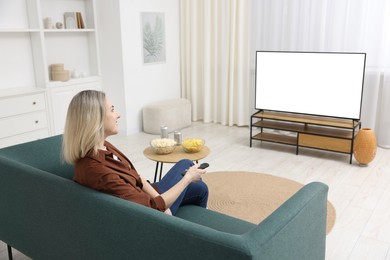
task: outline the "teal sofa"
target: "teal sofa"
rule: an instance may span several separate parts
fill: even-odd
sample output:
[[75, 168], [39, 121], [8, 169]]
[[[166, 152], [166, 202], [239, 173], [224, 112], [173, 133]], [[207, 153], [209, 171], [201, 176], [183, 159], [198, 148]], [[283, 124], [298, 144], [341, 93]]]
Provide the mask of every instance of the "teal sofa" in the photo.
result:
[[327, 186], [317, 182], [306, 185], [261, 223], [257, 225], [195, 206], [187, 206], [180, 208], [176, 217], [169, 216], [152, 209], [84, 187], [72, 181], [73, 167], [62, 162], [60, 158], [62, 136], [55, 136], [49, 138], [0, 149], [0, 240], [35, 260], [54, 259], [58, 260], [115, 259], [241, 259], [325, 259]]

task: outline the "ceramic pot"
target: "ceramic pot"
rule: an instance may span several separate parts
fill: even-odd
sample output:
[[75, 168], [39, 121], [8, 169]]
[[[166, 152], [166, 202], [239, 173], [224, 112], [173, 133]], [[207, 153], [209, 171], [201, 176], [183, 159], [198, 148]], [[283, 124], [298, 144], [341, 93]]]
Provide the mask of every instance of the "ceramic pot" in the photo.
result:
[[363, 128], [361, 129], [360, 129], [354, 141], [354, 156], [361, 166], [365, 166], [367, 165], [375, 158], [377, 149], [377, 144], [376, 137], [374, 131], [370, 128]]

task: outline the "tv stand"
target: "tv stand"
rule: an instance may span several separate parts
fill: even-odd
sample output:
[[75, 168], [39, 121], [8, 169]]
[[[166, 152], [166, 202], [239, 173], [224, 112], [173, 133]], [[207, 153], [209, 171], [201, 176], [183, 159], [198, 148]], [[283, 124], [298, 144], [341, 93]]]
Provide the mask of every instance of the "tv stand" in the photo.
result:
[[296, 147], [296, 154], [298, 155], [300, 147], [310, 148], [348, 154], [350, 155], [350, 165], [352, 162], [353, 148], [354, 140], [358, 131], [355, 131], [362, 126], [360, 120], [342, 119], [289, 113], [260, 110], [251, 116], [250, 137], [250, 147], [252, 147], [252, 140], [271, 142], [294, 146]]

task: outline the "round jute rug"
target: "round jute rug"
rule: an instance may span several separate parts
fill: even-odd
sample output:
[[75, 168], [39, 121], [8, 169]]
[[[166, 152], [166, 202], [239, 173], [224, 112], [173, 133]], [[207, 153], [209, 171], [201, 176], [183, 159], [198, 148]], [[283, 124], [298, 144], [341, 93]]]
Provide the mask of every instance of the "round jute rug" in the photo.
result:
[[[212, 210], [257, 224], [267, 217], [304, 185], [295, 181], [267, 174], [248, 172], [211, 172], [204, 175], [202, 178], [209, 188], [209, 195], [208, 208]], [[334, 226], [336, 215], [335, 207], [328, 201], [327, 206], [327, 224], [326, 233], [328, 234]]]

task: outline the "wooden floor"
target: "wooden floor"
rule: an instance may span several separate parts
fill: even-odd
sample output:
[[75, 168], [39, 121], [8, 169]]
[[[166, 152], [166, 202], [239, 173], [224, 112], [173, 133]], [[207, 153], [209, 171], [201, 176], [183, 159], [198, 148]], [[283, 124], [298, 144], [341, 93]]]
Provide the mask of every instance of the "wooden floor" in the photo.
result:
[[[321, 151], [310, 149], [301, 149], [299, 155], [295, 155], [295, 148], [276, 144], [255, 142], [252, 148], [249, 147], [249, 127], [228, 127], [216, 124], [193, 123], [191, 127], [182, 130], [183, 138], [191, 137], [202, 138], [206, 140], [206, 144], [210, 149], [210, 155], [202, 161], [210, 163], [208, 171], [211, 175], [213, 171], [232, 171], [236, 170], [266, 173], [291, 179], [304, 184], [314, 181], [320, 181], [329, 185], [329, 200], [335, 206], [337, 215], [335, 226], [327, 237], [326, 259], [390, 259], [390, 149], [378, 148], [376, 157], [368, 167], [360, 167], [355, 160], [349, 165], [349, 155]], [[116, 136], [108, 139], [115, 145], [123, 151], [130, 158], [140, 174], [153, 181], [155, 163], [145, 158], [142, 152], [151, 140], [159, 136], [140, 133], [129, 136]], [[1, 242], [0, 247], [0, 259], [6, 259], [6, 246]], [[18, 252], [14, 252], [14, 259], [28, 259]], [[165, 164], [164, 173], [170, 168], [171, 164]]]

